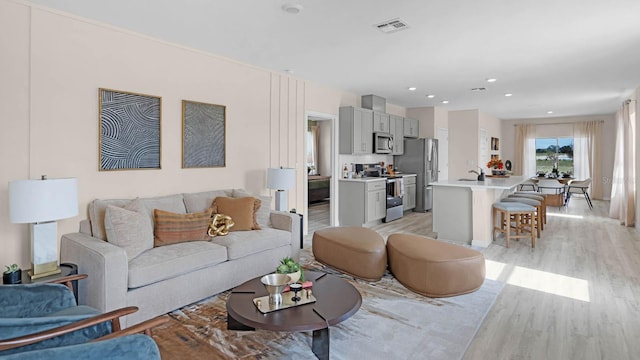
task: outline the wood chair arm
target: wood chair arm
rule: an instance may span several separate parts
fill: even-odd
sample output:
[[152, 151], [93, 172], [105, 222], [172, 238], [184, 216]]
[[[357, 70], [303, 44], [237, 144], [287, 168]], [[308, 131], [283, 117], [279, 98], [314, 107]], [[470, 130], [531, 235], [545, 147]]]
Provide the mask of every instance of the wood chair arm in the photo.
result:
[[88, 275], [86, 274], [76, 274], [72, 275], [66, 276], [62, 278], [49, 281], [49, 283], [63, 284], [67, 286], [72, 292], [73, 294], [73, 287], [72, 282], [75, 281], [84, 279], [88, 277]]
[[0, 340], [0, 351], [6, 350], [31, 344], [39, 342], [75, 331], [102, 323], [106, 321], [112, 321], [112, 332], [121, 331], [119, 318], [133, 313], [137, 311], [139, 307], [130, 306], [91, 317], [80, 321], [55, 328], [31, 334], [9, 339]]
[[151, 330], [152, 328], [163, 324], [169, 321], [171, 319], [165, 315], [163, 316], [157, 317], [116, 332], [112, 332], [112, 333], [96, 339], [92, 340], [92, 342], [106, 340], [118, 337], [139, 333], [143, 333], [146, 335], [151, 336]]

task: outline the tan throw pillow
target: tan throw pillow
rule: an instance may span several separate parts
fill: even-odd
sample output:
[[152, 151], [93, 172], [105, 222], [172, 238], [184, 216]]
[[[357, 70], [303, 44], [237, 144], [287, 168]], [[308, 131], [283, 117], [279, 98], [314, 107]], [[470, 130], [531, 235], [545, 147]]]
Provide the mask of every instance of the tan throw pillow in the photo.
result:
[[235, 225], [229, 231], [236, 231], [259, 230], [260, 228], [256, 220], [256, 214], [261, 205], [261, 201], [253, 197], [232, 198], [226, 197], [217, 197], [212, 204], [212, 211], [216, 214], [224, 214], [230, 216]]
[[212, 213], [211, 208], [198, 213], [181, 214], [155, 209], [154, 212], [154, 221], [155, 225], [154, 232], [154, 246], [157, 247], [181, 242], [209, 240], [210, 239], [207, 233]]

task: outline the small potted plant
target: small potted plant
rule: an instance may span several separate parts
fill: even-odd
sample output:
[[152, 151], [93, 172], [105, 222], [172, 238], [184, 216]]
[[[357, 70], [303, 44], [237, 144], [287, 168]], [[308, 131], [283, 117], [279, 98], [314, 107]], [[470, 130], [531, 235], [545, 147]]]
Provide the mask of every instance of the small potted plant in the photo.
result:
[[4, 271], [3, 276], [3, 284], [17, 284], [21, 283], [22, 272], [18, 265], [16, 264], [6, 265], [6, 271]]
[[285, 258], [281, 259], [279, 265], [276, 270], [276, 273], [284, 274], [288, 274], [291, 279], [291, 282], [294, 283], [300, 281], [304, 281], [304, 275], [303, 270], [300, 264], [291, 258], [286, 256]]

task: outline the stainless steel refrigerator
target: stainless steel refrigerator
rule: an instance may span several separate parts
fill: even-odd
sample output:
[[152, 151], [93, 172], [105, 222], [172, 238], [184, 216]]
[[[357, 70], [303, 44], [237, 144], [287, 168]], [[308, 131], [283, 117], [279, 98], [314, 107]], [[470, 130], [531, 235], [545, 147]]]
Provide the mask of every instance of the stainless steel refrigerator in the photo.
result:
[[394, 167], [399, 171], [406, 173], [413, 173], [417, 174], [416, 183], [416, 207], [413, 211], [422, 212], [431, 210], [433, 201], [433, 190], [431, 183], [438, 181], [438, 139], [427, 138], [425, 139], [404, 139], [404, 154], [394, 156]]

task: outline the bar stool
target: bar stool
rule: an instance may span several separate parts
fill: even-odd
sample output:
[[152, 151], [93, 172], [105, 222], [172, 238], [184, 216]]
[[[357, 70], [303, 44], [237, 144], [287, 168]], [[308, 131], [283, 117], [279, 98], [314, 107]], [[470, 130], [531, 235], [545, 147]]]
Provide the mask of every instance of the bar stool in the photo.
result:
[[542, 211], [542, 205], [540, 201], [534, 199], [524, 198], [508, 197], [500, 200], [502, 202], [508, 202], [519, 203], [529, 205], [534, 207], [536, 212], [532, 222], [535, 227], [537, 232], [537, 238], [540, 238], [541, 234], [541, 230], [543, 230]]
[[544, 226], [547, 222], [546, 201], [544, 194], [535, 192], [517, 191], [507, 197], [528, 198], [537, 200], [541, 202], [542, 218], [542, 230], [544, 230]]
[[[506, 247], [509, 248], [511, 238], [517, 239], [530, 237], [531, 239], [532, 248], [535, 248], [535, 237], [532, 225], [535, 211], [533, 206], [515, 202], [498, 202], [493, 204], [493, 226], [492, 237], [494, 241], [496, 231], [504, 233], [506, 237]], [[498, 211], [500, 214], [500, 227], [495, 226], [495, 222], [498, 217]], [[514, 226], [512, 227], [511, 224], [512, 216], [514, 221]], [[511, 235], [512, 228], [515, 230], [515, 235]]]

